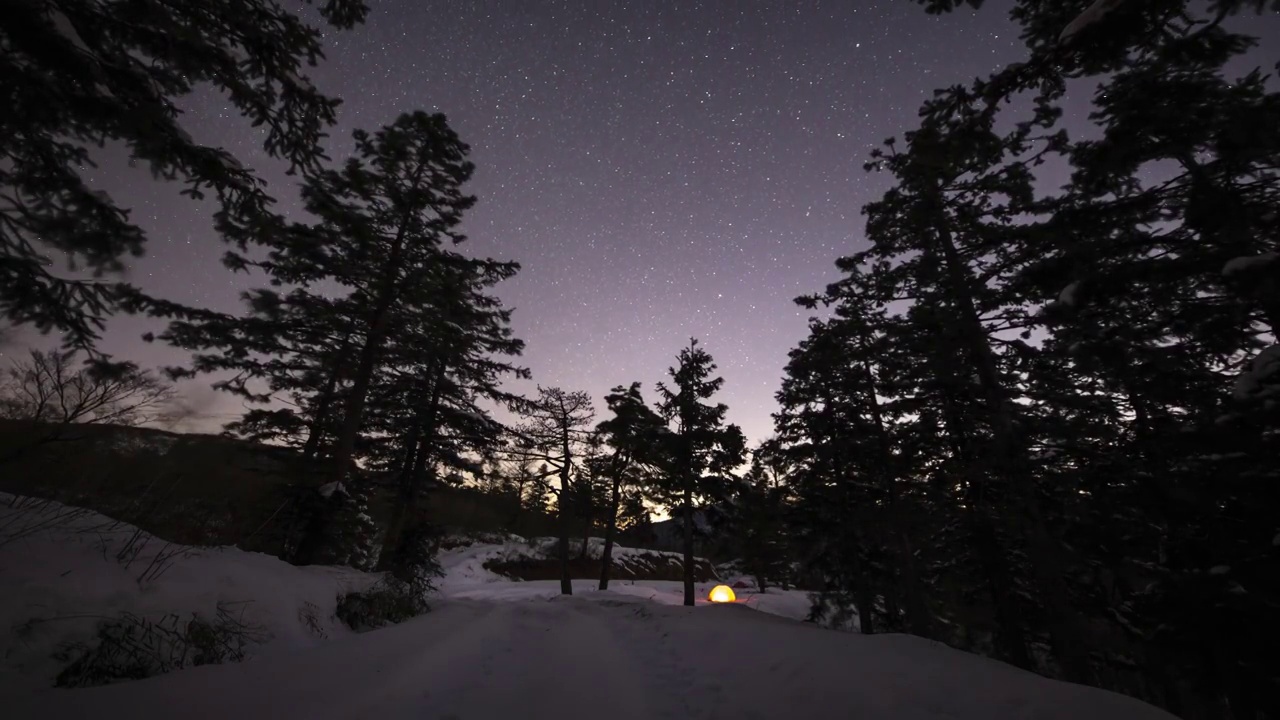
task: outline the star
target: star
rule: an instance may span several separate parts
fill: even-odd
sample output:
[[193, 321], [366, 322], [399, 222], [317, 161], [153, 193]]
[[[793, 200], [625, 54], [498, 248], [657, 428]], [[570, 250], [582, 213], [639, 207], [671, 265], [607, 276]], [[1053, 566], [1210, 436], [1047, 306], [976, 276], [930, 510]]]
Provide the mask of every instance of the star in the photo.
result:
[[[1012, 24], [999, 12], [955, 14], [938, 23], [912, 3], [824, 1], [800, 5], [704, 3], [456, 3], [445, 0], [391, 0], [376, 4], [365, 26], [326, 34], [327, 58], [308, 72], [316, 86], [344, 101], [326, 147], [336, 161], [351, 153], [350, 131], [390, 123], [398, 113], [419, 108], [444, 112], [471, 149], [477, 170], [469, 189], [479, 200], [464, 220], [464, 253], [520, 261], [522, 272], [497, 290], [504, 302], [514, 308], [513, 329], [527, 344], [523, 360], [535, 378], [512, 389], [530, 393], [534, 382], [590, 392], [599, 402], [612, 386], [639, 380], [652, 389], [690, 335], [701, 338], [726, 378], [721, 399], [752, 441], [766, 438], [787, 351], [805, 335], [808, 315], [791, 301], [837, 278], [833, 261], [863, 244], [860, 208], [885, 190], [887, 179], [861, 171], [868, 152], [885, 138], [911, 129], [918, 105], [938, 86], [968, 81], [1023, 57]], [[108, 157], [94, 176], [157, 238], [130, 276], [161, 296], [236, 312], [240, 293], [262, 281], [220, 268], [222, 251], [207, 210], [120, 158]], [[184, 102], [184, 123], [194, 138], [227, 149], [263, 175], [281, 211], [300, 218], [295, 179], [262, 155], [260, 135], [215, 92], [201, 91]], [[183, 352], [137, 340], [150, 321], [124, 317], [112, 323], [108, 350], [146, 364], [181, 363]], [[241, 409], [236, 400], [218, 395], [205, 410], [210, 432]]]

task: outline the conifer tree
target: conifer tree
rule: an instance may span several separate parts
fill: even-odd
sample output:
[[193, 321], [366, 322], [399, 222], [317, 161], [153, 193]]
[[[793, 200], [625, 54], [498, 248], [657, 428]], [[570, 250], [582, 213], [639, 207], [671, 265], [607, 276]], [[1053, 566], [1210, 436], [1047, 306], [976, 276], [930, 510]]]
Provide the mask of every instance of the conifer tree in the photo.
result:
[[490, 416], [486, 408], [495, 405], [513, 408], [520, 400], [500, 387], [507, 378], [528, 378], [528, 371], [511, 361], [522, 352], [523, 342], [512, 335], [510, 310], [489, 293], [492, 286], [516, 274], [517, 264], [475, 260], [448, 253], [442, 256], [436, 282], [418, 282], [396, 308], [395, 332], [390, 337], [372, 393], [365, 433], [382, 438], [382, 448], [371, 453], [371, 462], [397, 478], [397, 500], [388, 531], [388, 547], [393, 549], [406, 518], [412, 516], [422, 490], [437, 485], [441, 472], [459, 471], [477, 472], [484, 458], [494, 456], [500, 449], [504, 427]]
[[[831, 583], [823, 600], [840, 615], [848, 615], [848, 605], [856, 606], [861, 630], [867, 634], [876, 630], [876, 598], [883, 595], [890, 606], [900, 597], [910, 629], [927, 635], [930, 622], [911, 538], [913, 514], [924, 512], [918, 505], [923, 469], [911, 460], [928, 447], [942, 454], [938, 424], [932, 421], [932, 408], [945, 407], [957, 398], [924, 385], [938, 375], [917, 358], [921, 336], [911, 317], [890, 317], [872, 298], [884, 272], [864, 274], [850, 261], [841, 263], [850, 275], [820, 296], [799, 298], [800, 305], [814, 307], [821, 302], [835, 306], [830, 319], [810, 322], [810, 335], [791, 353], [779, 397], [780, 411], [775, 417], [780, 452], [792, 466], [788, 479], [796, 504], [789, 518], [796, 524], [814, 568]], [[915, 416], [916, 422], [904, 423], [906, 416]], [[899, 623], [895, 612], [889, 624]]]
[[739, 550], [743, 571], [755, 578], [758, 590], [763, 593], [772, 585], [779, 585], [784, 589], [788, 589], [791, 573], [789, 565], [790, 547], [786, 525], [788, 507], [790, 503], [788, 479], [782, 472], [786, 461], [775, 439], [762, 444], [753, 451], [751, 469], [738, 483], [731, 499], [731, 510], [726, 524]]
[[695, 605], [694, 578], [694, 513], [700, 502], [724, 500], [729, 488], [727, 480], [732, 470], [745, 460], [745, 439], [737, 426], [725, 423], [727, 405], [707, 403], [723, 385], [723, 378], [713, 376], [716, 366], [710, 354], [700, 346], [696, 339], [691, 339], [690, 344], [679, 352], [676, 366], [669, 368], [670, 384], [659, 382], [657, 411], [668, 424], [669, 432], [665, 435], [663, 469], [656, 487], [656, 499], [681, 520], [683, 532], [684, 605]]
[[[606, 405], [612, 416], [597, 425], [597, 432], [610, 450], [598, 460], [598, 474], [608, 482], [607, 506], [604, 512], [605, 532], [601, 561], [600, 590], [607, 590], [610, 578], [613, 545], [628, 499], [634, 504], [640, 496], [630, 491], [645, 485], [661, 458], [654, 455], [654, 448], [661, 443], [665, 428], [662, 419], [648, 407], [642, 395], [640, 383], [634, 382], [627, 386], [615, 386], [605, 398]], [[641, 504], [640, 513], [647, 515]], [[634, 507], [630, 515], [636, 515]]]
[[[1076, 450], [1091, 478], [1086, 491], [1113, 510], [1092, 515], [1082, 538], [1123, 584], [1116, 611], [1146, 640], [1139, 661], [1162, 686], [1192, 686], [1199, 698], [1188, 698], [1182, 689], [1169, 693], [1164, 704], [1182, 714], [1214, 714], [1224, 704], [1236, 718], [1279, 712], [1280, 664], [1259, 637], [1279, 630], [1269, 609], [1280, 597], [1263, 567], [1280, 561], [1268, 539], [1275, 523], [1257, 510], [1277, 502], [1272, 446], [1278, 417], [1266, 404], [1266, 378], [1274, 378], [1280, 231], [1275, 209], [1280, 192], [1280, 97], [1260, 69], [1229, 69], [1250, 54], [1257, 41], [1233, 29], [1229, 16], [1256, 3], [1220, 2], [1211, 9], [1183, 2], [1159, 13], [1138, 4], [1086, 26], [1065, 45], [1064, 73], [1102, 78], [1092, 102], [1099, 137], [1072, 145], [1073, 182], [1062, 194], [1039, 250], [1045, 259], [1027, 279], [1049, 302], [1043, 319], [1072, 370], [1088, 376], [1111, 406], [1120, 452], [1098, 444]], [[1043, 11], [1027, 15], [1029, 38], [1041, 44], [1056, 20]], [[1151, 581], [1139, 589], [1129, 579], [1137, 569]], [[1107, 475], [1124, 468], [1130, 481], [1116, 484]]]
[[[1049, 639], [1054, 657], [1036, 669], [1140, 695], [1187, 717], [1258, 717], [1274, 713], [1280, 669], [1262, 639], [1274, 625], [1274, 522], [1258, 509], [1274, 506], [1276, 403], [1275, 307], [1277, 102], [1264, 73], [1248, 71], [1249, 40], [1232, 16], [1246, 10], [1276, 10], [1266, 2], [1160, 3], [1020, 0], [1013, 8], [1031, 57], [970, 88], [941, 91], [927, 106], [903, 153], [891, 147], [876, 160], [899, 184], [867, 213], [873, 250], [841, 263], [865, 271], [851, 282], [894, 320], [880, 328], [894, 337], [873, 362], [886, 416], [900, 421], [892, 446], [896, 469], [910, 479], [912, 526], [923, 530], [925, 572], [986, 583], [998, 618], [998, 655], [1028, 665], [1027, 645]], [[1055, 129], [1057, 106], [1074, 78], [1095, 84], [1092, 139], [1071, 143]], [[1061, 153], [1072, 166], [1071, 184], [1046, 197], [1035, 197], [1028, 181], [1041, 158]], [[1032, 120], [1000, 133], [1019, 94], [1035, 101]], [[940, 618], [964, 599], [924, 579]], [[933, 12], [949, 11], [962, 3], [921, 0]]]
[[[560, 388], [539, 386], [539, 397], [526, 403], [520, 408], [524, 420], [514, 431], [515, 439], [511, 453], [520, 462], [537, 462], [542, 466], [536, 478], [555, 499], [558, 531], [557, 555], [561, 568], [561, 593], [572, 595], [569, 546], [570, 526], [574, 513], [573, 503], [589, 441], [593, 434], [594, 409], [589, 395], [580, 391], [566, 391]], [[551, 485], [550, 478], [556, 478], [556, 485]]]
[[[331, 481], [365, 482], [353, 470], [357, 455], [371, 471], [392, 475], [398, 491], [382, 562], [393, 562], [401, 535], [423, 488], [438, 480], [438, 469], [473, 469], [480, 454], [495, 448], [502, 429], [480, 405], [486, 401], [513, 403], [516, 399], [499, 388], [505, 376], [527, 377], [527, 371], [509, 362], [524, 346], [510, 331], [510, 312], [491, 293], [493, 286], [517, 273], [517, 264], [465, 257], [448, 247], [466, 239], [455, 230], [463, 212], [475, 200], [460, 190], [472, 171], [466, 149], [441, 115], [407, 113], [377, 133], [355, 132], [357, 154], [336, 170], [318, 171], [303, 183], [303, 197], [318, 223], [291, 225], [274, 238], [266, 256], [229, 255], [232, 266], [264, 273], [274, 287], [246, 293], [247, 314], [236, 316], [168, 305], [151, 307], [154, 314], [177, 316], [161, 339], [196, 352], [192, 368], [174, 374], [230, 371], [235, 375], [217, 386], [260, 404], [285, 398], [292, 406], [248, 413], [233, 429], [257, 437], [291, 438], [309, 458], [322, 460]], [[315, 561], [332, 538], [328, 527], [336, 509], [322, 505], [295, 557], [300, 562]]]
[[333, 470], [339, 479], [348, 471], [364, 421], [364, 412], [385, 345], [393, 332], [398, 308], [440, 274], [446, 244], [460, 243], [466, 238], [456, 230], [463, 214], [476, 200], [461, 191], [475, 167], [466, 159], [469, 149], [449, 127], [444, 115], [417, 112], [404, 115], [372, 135], [362, 130], [355, 131], [356, 153], [339, 170], [325, 169], [303, 183], [304, 206], [321, 220], [317, 225], [299, 229], [272, 256], [295, 262], [299, 280], [333, 279], [350, 290], [358, 308], [353, 330], [359, 338], [352, 349], [350, 387], [345, 400], [333, 455]]
[[[7, 193], [0, 207], [0, 312], [11, 322], [63, 333], [67, 344], [91, 351], [107, 316], [121, 306], [136, 310], [145, 298], [135, 290], [100, 278], [123, 270], [125, 257], [143, 254], [146, 234], [108, 194], [87, 184], [82, 168], [94, 165], [90, 147], [112, 143], [127, 146], [131, 159], [148, 165], [156, 177], [183, 182], [183, 194], [198, 199], [211, 193], [220, 204], [214, 223], [226, 240], [242, 247], [276, 225], [262, 181], [224, 150], [200, 145], [181, 127], [177, 101], [202, 83], [212, 83], [254, 125], [265, 129], [265, 152], [288, 162], [291, 172], [314, 170], [324, 156], [319, 146], [339, 102], [320, 93], [303, 73], [321, 59], [321, 31], [274, 3], [261, 0], [214, 0], [193, 5], [156, 2], [104, 3], [75, 0], [31, 0], [8, 5], [0, 37], [0, 83], [6, 106], [0, 124], [0, 185]], [[327, 0], [319, 10], [329, 24], [344, 29], [363, 21], [369, 8], [360, 0]], [[50, 268], [55, 256], [65, 259], [74, 271], [91, 273], [93, 279], [61, 275]]]

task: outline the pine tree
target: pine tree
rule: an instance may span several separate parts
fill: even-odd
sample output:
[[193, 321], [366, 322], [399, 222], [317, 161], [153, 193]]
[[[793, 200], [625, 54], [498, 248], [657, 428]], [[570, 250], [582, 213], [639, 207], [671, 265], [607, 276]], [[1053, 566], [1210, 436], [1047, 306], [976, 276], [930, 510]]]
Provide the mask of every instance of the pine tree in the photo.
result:
[[[1142, 637], [1146, 649], [1139, 660], [1159, 683], [1194, 687], [1199, 698], [1187, 698], [1182, 687], [1169, 694], [1165, 704], [1181, 714], [1216, 714], [1224, 704], [1236, 718], [1279, 712], [1280, 665], [1260, 638], [1264, 625], [1277, 630], [1271, 608], [1280, 596], [1265, 567], [1280, 561], [1268, 539], [1275, 523], [1258, 510], [1277, 502], [1271, 457], [1278, 417], [1255, 378], [1267, 377], [1280, 315], [1275, 280], [1280, 234], [1274, 207], [1280, 194], [1280, 97], [1258, 69], [1232, 78], [1227, 70], [1256, 44], [1250, 37], [1228, 30], [1223, 21], [1246, 4], [1223, 2], [1212, 11], [1178, 2], [1178, 13], [1162, 15], [1140, 7], [1100, 19], [1071, 39], [1064, 72], [1101, 77], [1091, 116], [1101, 136], [1072, 146], [1073, 181], [1060, 197], [1051, 229], [1058, 240], [1041, 245], [1045, 260], [1030, 281], [1050, 302], [1044, 317], [1076, 372], [1086, 374], [1110, 399], [1121, 435], [1114, 452], [1095, 445], [1084, 456], [1094, 479], [1086, 491], [1116, 510], [1091, 519], [1102, 530], [1091, 540], [1098, 552], [1124, 547], [1121, 557], [1105, 556], [1107, 572], [1123, 579], [1119, 613]], [[1136, 464], [1119, 488], [1103, 471]], [[1050, 28], [1051, 18], [1037, 13], [1027, 20], [1034, 31]], [[1129, 578], [1138, 573], [1147, 581], [1140, 589]]]
[[[216, 86], [253, 125], [264, 128], [266, 153], [289, 162], [290, 171], [312, 171], [324, 157], [319, 145], [339, 102], [320, 93], [302, 72], [321, 58], [321, 32], [275, 4], [261, 0], [223, 0], [179, 5], [150, 1], [126, 3], [32, 0], [10, 4], [0, 36], [0, 82], [6, 106], [0, 121], [0, 185], [8, 192], [0, 220], [0, 310], [10, 322], [63, 333], [66, 344], [92, 351], [107, 316], [121, 306], [136, 310], [145, 299], [137, 290], [98, 279], [124, 269], [123, 257], [143, 254], [146, 235], [105, 192], [90, 187], [82, 169], [93, 164], [89, 148], [109, 143], [126, 145], [133, 161], [147, 163], [155, 176], [184, 183], [183, 194], [198, 199], [211, 192], [217, 199], [216, 227], [228, 241], [243, 247], [275, 224], [262, 181], [223, 149], [200, 146], [182, 128], [176, 101], [204, 82]], [[363, 20], [369, 8], [360, 0], [326, 0], [320, 12], [334, 27], [349, 28]], [[73, 271], [91, 272], [93, 279], [61, 276], [50, 270], [51, 256], [65, 258]]]
[[[915, 331], [897, 336], [898, 361], [881, 364], [890, 406], [915, 407], [898, 447], [928, 472], [927, 525], [982, 541], [947, 547], [951, 554], [975, 553], [1000, 608], [1003, 656], [1017, 661], [1018, 647], [1048, 634], [1055, 661], [1042, 671], [1102, 684], [1150, 699], [1186, 717], [1254, 717], [1276, 714], [1280, 669], [1265, 644], [1276, 600], [1274, 523], [1259, 509], [1274, 506], [1275, 377], [1276, 265], [1277, 99], [1260, 71], [1228, 76], [1254, 42], [1231, 28], [1231, 15], [1269, 3], [1233, 0], [1205, 4], [1020, 0], [1013, 9], [1032, 56], [967, 92], [943, 91], [926, 109], [905, 153], [885, 155], [900, 187], [869, 209], [869, 231], [886, 261], [867, 274], [883, 281], [878, 303], [908, 302], [903, 318]], [[1049, 130], [1071, 78], [1094, 84], [1094, 138], [1070, 144]], [[1033, 199], [1023, 176], [1041, 155], [1067, 153], [1072, 183], [1048, 198]], [[998, 136], [989, 129], [1023, 91], [1036, 97], [1035, 134]], [[940, 573], [969, 572], [964, 559], [926, 546]], [[954, 527], [948, 517], [972, 518], [985, 504], [984, 522]], [[960, 2], [920, 0], [932, 12], [948, 11]], [[1000, 585], [1014, 592], [1000, 602]]]
[[1093, 99], [1096, 138], [1071, 145], [1072, 182], [1054, 202], [1054, 215], [1035, 247], [1043, 259], [1025, 279], [1048, 303], [1043, 316], [1058, 370], [1093, 390], [1085, 399], [1058, 397], [1049, 417], [1078, 416], [1081, 404], [1103, 422], [1061, 437], [1085, 498], [1073, 545], [1088, 554], [1113, 587], [1106, 611], [1121, 618], [1140, 650], [1106, 657], [1143, 666], [1154, 699], [1180, 714], [1196, 716], [1276, 714], [1280, 665], [1260, 638], [1279, 631], [1270, 610], [1280, 597], [1268, 567], [1278, 564], [1272, 521], [1258, 509], [1274, 505], [1276, 411], [1266, 404], [1276, 331], [1280, 318], [1275, 277], [1280, 237], [1275, 208], [1280, 192], [1280, 97], [1261, 70], [1231, 71], [1257, 45], [1230, 16], [1266, 3], [1226, 1], [1205, 5], [1127, 3], [1101, 16], [1085, 9], [1026, 2], [1020, 17], [1032, 50], [1056, 57], [1053, 72], [1098, 80]]
[[754, 578], [759, 592], [766, 592], [771, 585], [779, 585], [786, 590], [790, 583], [790, 547], [788, 542], [786, 523], [789, 498], [788, 478], [782, 475], [782, 467], [786, 462], [776, 440], [763, 442], [752, 454], [751, 470], [740, 481], [731, 499], [730, 515], [726, 524], [730, 534], [739, 550], [743, 570]]
[[695, 605], [694, 578], [694, 513], [700, 502], [724, 500], [728, 489], [727, 476], [744, 461], [745, 439], [737, 425], [725, 424], [727, 405], [706, 403], [723, 385], [723, 378], [712, 377], [716, 367], [710, 354], [700, 347], [697, 339], [691, 339], [690, 344], [677, 355], [677, 365], [667, 370], [672, 384], [659, 383], [657, 408], [660, 416], [668, 423], [669, 431], [665, 436], [663, 470], [656, 488], [656, 499], [683, 522], [684, 605]]
[[[608, 409], [612, 415], [597, 426], [597, 432], [609, 448], [609, 452], [599, 459], [598, 475], [608, 482], [607, 507], [604, 512], [605, 532], [601, 561], [600, 590], [607, 590], [611, 573], [613, 543], [620, 528], [624, 530], [627, 516], [634, 522], [637, 514], [647, 516], [639, 495], [631, 490], [642, 487], [649, 482], [648, 477], [662, 458], [654, 456], [653, 448], [659, 445], [665, 428], [662, 419], [648, 407], [643, 398], [639, 381], [626, 386], [615, 386], [605, 398]], [[625, 508], [629, 500], [632, 505], [640, 504], [638, 514], [635, 508]]]
[[310, 268], [299, 262], [301, 277], [310, 280], [333, 279], [350, 289], [361, 312], [354, 318], [359, 339], [353, 349], [351, 376], [333, 456], [333, 469], [339, 478], [348, 471], [364, 421], [364, 411], [379, 363], [401, 305], [441, 271], [444, 243], [457, 244], [466, 238], [456, 231], [463, 212], [474, 204], [475, 197], [463, 194], [461, 187], [470, 177], [475, 167], [466, 159], [469, 149], [449, 127], [444, 115], [419, 112], [404, 115], [374, 134], [355, 130], [356, 152], [340, 170], [322, 170], [303, 184], [304, 206], [321, 220], [317, 225], [292, 234], [276, 256], [296, 262], [300, 258], [314, 260]]
[[436, 282], [419, 282], [401, 300], [371, 397], [365, 432], [383, 440], [380, 448], [370, 448], [370, 462], [396, 477], [397, 500], [388, 534], [389, 547], [393, 548], [405, 519], [413, 514], [422, 490], [437, 485], [442, 472], [455, 471], [477, 472], [485, 457], [494, 457], [500, 448], [504, 429], [484, 408], [495, 404], [514, 408], [519, 400], [500, 386], [507, 378], [528, 378], [528, 371], [510, 362], [523, 350], [523, 342], [513, 336], [510, 326], [511, 312], [489, 293], [494, 285], [515, 275], [518, 265], [444, 254]]
[[[922, 445], [937, 444], [936, 424], [929, 421], [930, 392], [919, 381], [937, 376], [918, 363], [914, 355], [931, 350], [918, 348], [919, 331], [910, 327], [908, 318], [891, 318], [868, 297], [880, 276], [865, 276], [854, 266], [843, 262], [850, 277], [829, 287], [823, 296], [802, 298], [797, 301], [808, 308], [824, 302], [835, 306], [830, 319], [810, 321], [810, 334], [790, 356], [779, 397], [780, 411], [775, 417], [778, 451], [792, 467], [787, 480], [795, 500], [790, 517], [802, 541], [812, 569], [829, 581], [822, 608], [846, 617], [855, 605], [862, 633], [875, 632], [878, 596], [890, 607], [901, 596], [909, 628], [928, 635], [932, 617], [926, 609], [920, 573], [911, 543], [911, 517], [922, 510], [911, 501], [924, 490], [916, 479], [925, 469], [912, 461]], [[897, 612], [885, 619], [897, 625]], [[917, 422], [905, 423], [906, 416], [916, 416]], [[895, 568], [901, 571], [901, 582], [894, 578]]]
[[[196, 352], [192, 368], [174, 374], [228, 371], [236, 374], [216, 386], [261, 404], [284, 399], [292, 406], [251, 412], [231, 429], [260, 438], [286, 439], [302, 448], [305, 457], [322, 461], [331, 482], [367, 482], [353, 468], [358, 456], [370, 472], [392, 477], [397, 491], [381, 564], [394, 563], [405, 525], [418, 515], [416, 504], [423, 489], [440, 481], [440, 471], [474, 470], [482, 454], [496, 448], [503, 428], [480, 407], [486, 401], [511, 404], [517, 400], [499, 386], [506, 377], [527, 377], [527, 371], [508, 362], [524, 348], [510, 330], [511, 313], [491, 294], [493, 286], [518, 272], [517, 264], [465, 257], [447, 247], [466, 239], [455, 230], [462, 212], [475, 201], [460, 190], [472, 171], [466, 149], [441, 116], [418, 112], [404, 115], [375, 134], [355, 132], [357, 153], [338, 170], [319, 171], [303, 183], [303, 197], [318, 223], [293, 225], [274, 238], [266, 257], [230, 256], [232, 266], [264, 273], [274, 287], [246, 293], [247, 314], [235, 316], [172, 306], [152, 307], [152, 313], [177, 316], [161, 339]], [[296, 554], [298, 562], [316, 561], [334, 534], [329, 527], [338, 508], [321, 507]]]
[[[521, 410], [524, 420], [514, 431], [515, 439], [512, 455], [520, 461], [541, 463], [541, 468], [536, 478], [555, 499], [559, 535], [557, 553], [561, 569], [561, 592], [566, 595], [573, 594], [569, 563], [569, 545], [570, 527], [574, 512], [573, 502], [589, 441], [593, 434], [594, 409], [589, 395], [584, 392], [539, 386], [539, 397], [525, 403]], [[553, 486], [549, 480], [554, 477], [558, 482]]]
[[[977, 433], [966, 432], [965, 441], [974, 452], [965, 464], [973, 511], [967, 515], [972, 539], [989, 578], [1006, 656], [1016, 664], [1031, 667], [1025, 639], [1026, 617], [1032, 610], [1042, 615], [1055, 655], [1068, 678], [1085, 681], [1091, 674], [1066, 576], [1070, 560], [1060, 538], [1061, 525], [1054, 522], [1063, 496], [1044, 492], [1028, 454], [1032, 427], [1024, 418], [1021, 366], [1036, 352], [1025, 343], [1005, 341], [1001, 334], [1025, 329], [1029, 324], [1021, 288], [1009, 279], [1024, 266], [1028, 218], [1043, 213], [1032, 191], [1032, 169], [1065, 147], [1065, 135], [1050, 130], [1059, 113], [1051, 104], [1053, 93], [1038, 96], [1033, 117], [1004, 134], [996, 133], [994, 120], [1001, 103], [992, 95], [996, 80], [969, 89], [951, 88], [926, 104], [921, 128], [909, 134], [907, 151], [880, 153], [876, 165], [892, 172], [901, 184], [882, 201], [868, 206], [868, 233], [876, 242], [870, 256], [899, 265], [898, 272], [943, 313], [934, 333], [960, 351], [959, 378], [971, 378], [980, 403], [973, 407]], [[1014, 568], [1008, 565], [1002, 543], [1026, 541], [1028, 591], [1037, 607], [1028, 607], [1013, 591]]]

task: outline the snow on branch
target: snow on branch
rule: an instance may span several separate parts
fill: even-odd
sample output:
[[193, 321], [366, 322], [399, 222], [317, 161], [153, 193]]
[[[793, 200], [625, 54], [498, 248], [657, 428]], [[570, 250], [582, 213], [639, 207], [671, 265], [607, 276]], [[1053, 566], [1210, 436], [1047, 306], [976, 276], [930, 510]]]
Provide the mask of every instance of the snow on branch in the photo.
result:
[[1280, 378], [1280, 345], [1271, 345], [1260, 352], [1252, 361], [1249, 367], [1237, 379], [1233, 394], [1236, 399], [1241, 401], [1262, 400], [1280, 393], [1280, 384], [1275, 384]]
[[1268, 252], [1258, 255], [1233, 258], [1224, 265], [1222, 272], [1223, 277], [1229, 277], [1262, 269], [1280, 260], [1280, 253], [1272, 252]]
[[1122, 4], [1125, 0], [1096, 0], [1092, 4], [1065, 27], [1058, 39], [1059, 44], [1064, 44], [1068, 42], [1076, 35], [1086, 28], [1098, 22], [1104, 17]]

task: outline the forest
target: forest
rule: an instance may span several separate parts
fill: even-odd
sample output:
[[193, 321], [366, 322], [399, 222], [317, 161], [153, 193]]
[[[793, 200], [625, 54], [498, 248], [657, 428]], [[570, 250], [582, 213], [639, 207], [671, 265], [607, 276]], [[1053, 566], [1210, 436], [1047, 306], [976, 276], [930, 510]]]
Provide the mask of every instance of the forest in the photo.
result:
[[[471, 150], [442, 114], [414, 110], [332, 142], [346, 152], [334, 162], [320, 148], [340, 102], [311, 84], [304, 72], [322, 59], [322, 30], [268, 0], [103, 5], [77, 2], [20, 2], [7, 11], [0, 64], [0, 306], [7, 321], [60, 338], [5, 379], [0, 417], [48, 423], [146, 421], [119, 404], [100, 405], [82, 388], [125, 387], [149, 409], [178, 380], [204, 379], [251, 407], [225, 433], [292, 449], [307, 467], [306, 526], [287, 559], [296, 564], [346, 563], [390, 572], [413, 597], [432, 585], [439, 521], [424, 510], [424, 497], [451, 483], [477, 484], [557, 517], [563, 593], [571, 593], [570, 536], [594, 532], [606, 542], [599, 588], [609, 586], [609, 552], [619, 532], [662, 512], [682, 523], [686, 604], [694, 605], [694, 543], [725, 535], [758, 583], [813, 589], [815, 619], [857, 615], [862, 633], [912, 633], [1045, 675], [1136, 696], [1187, 719], [1280, 717], [1280, 405], [1280, 108], [1274, 52], [1248, 35], [1250, 17], [1280, 11], [1274, 0], [1018, 0], [1013, 4], [1026, 58], [972, 82], [934, 89], [912, 126], [870, 153], [864, 169], [890, 179], [890, 190], [864, 208], [863, 242], [834, 260], [841, 279], [794, 300], [811, 320], [784, 367], [771, 437], [753, 445], [729, 419], [713, 349], [696, 339], [672, 351], [665, 381], [650, 387], [623, 377], [601, 405], [579, 388], [542, 386], [520, 395], [511, 381], [537, 379], [520, 361], [525, 345], [499, 289], [521, 266], [465, 251]], [[102, 144], [118, 145], [193, 199], [212, 199], [227, 271], [255, 279], [236, 314], [170, 301], [118, 276], [150, 240], [124, 209], [80, 172]], [[204, 84], [219, 88], [296, 176], [306, 215], [283, 213], [264, 182], [226, 150], [200, 145], [183, 131], [176, 102]], [[98, 348], [108, 319], [121, 313], [151, 316], [165, 328], [147, 339], [189, 352], [190, 362], [155, 373]], [[317, 5], [329, 32], [357, 33], [370, 8], [361, 0], [327, 0]], [[1062, 125], [1066, 99], [1088, 97], [1089, 133], [1073, 138]], [[40, 391], [51, 370], [74, 379], [56, 386], [81, 388], [82, 413]], [[996, 12], [977, 0], [916, 0], [918, 13]], [[392, 519], [377, 524], [364, 511], [375, 495], [393, 499]], [[1050, 169], [1069, 180], [1058, 187], [1044, 181]]]

